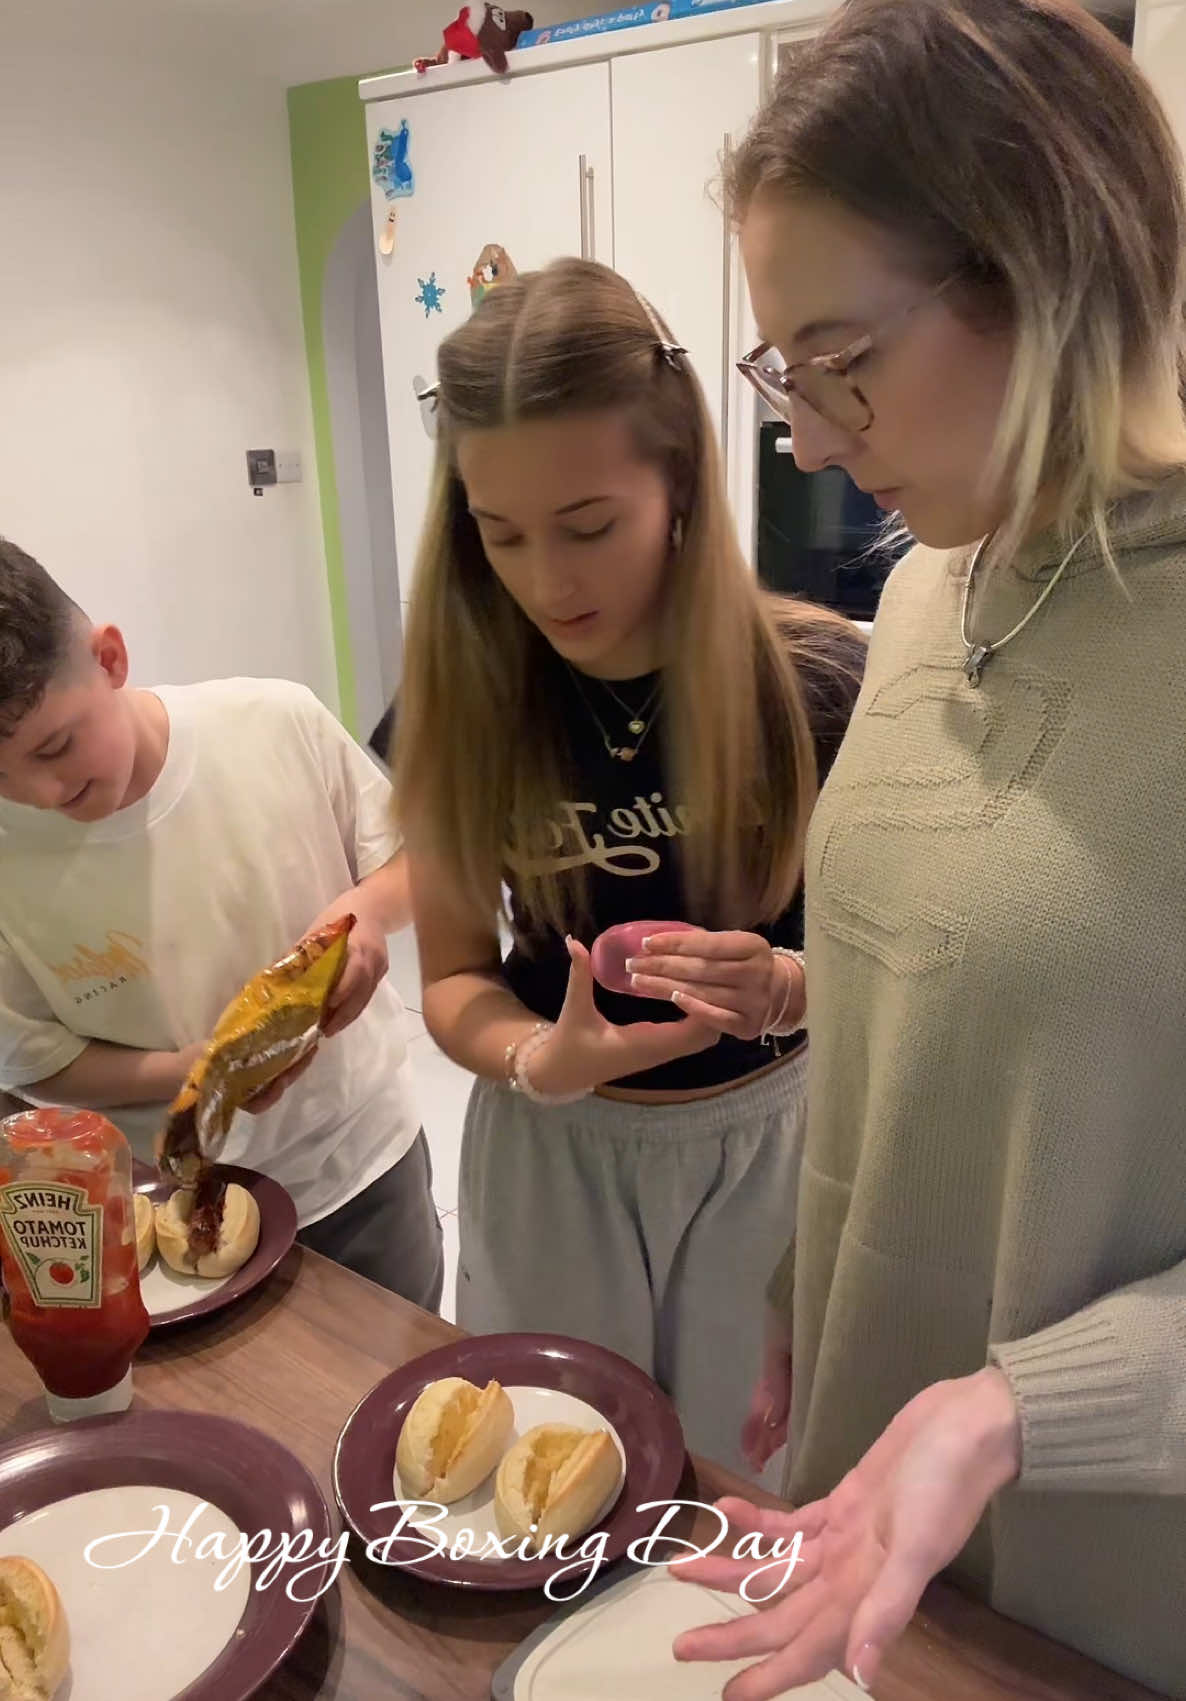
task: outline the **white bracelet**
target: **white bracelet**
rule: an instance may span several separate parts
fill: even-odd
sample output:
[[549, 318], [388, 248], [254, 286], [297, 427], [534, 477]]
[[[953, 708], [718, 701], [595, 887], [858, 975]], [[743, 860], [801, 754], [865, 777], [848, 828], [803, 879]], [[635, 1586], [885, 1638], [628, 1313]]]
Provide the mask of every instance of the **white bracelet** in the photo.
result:
[[[769, 1010], [761, 1038], [787, 1037], [806, 1030], [806, 1013], [799, 1019], [790, 1024], [786, 1023], [786, 1012], [795, 978], [788, 974], [786, 988], [781, 1005], [776, 1015], [771, 1020]], [[805, 976], [805, 957], [803, 952], [787, 948], [772, 947], [772, 954], [777, 957], [783, 957], [797, 964]]]
[[571, 1094], [545, 1094], [535, 1088], [529, 1078], [526, 1065], [531, 1055], [541, 1047], [554, 1030], [555, 1024], [541, 1021], [526, 1035], [506, 1048], [505, 1059], [508, 1084], [512, 1091], [520, 1093], [531, 1102], [543, 1105], [558, 1105], [576, 1102], [590, 1095], [591, 1087]]

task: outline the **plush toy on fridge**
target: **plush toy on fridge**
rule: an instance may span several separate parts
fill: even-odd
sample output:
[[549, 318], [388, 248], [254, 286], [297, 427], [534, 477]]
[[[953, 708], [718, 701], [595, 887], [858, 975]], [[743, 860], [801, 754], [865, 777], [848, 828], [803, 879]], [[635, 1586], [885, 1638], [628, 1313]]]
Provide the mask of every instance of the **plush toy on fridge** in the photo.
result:
[[514, 48], [520, 36], [533, 27], [533, 17], [528, 11], [507, 11], [502, 6], [487, 4], [463, 5], [456, 19], [444, 28], [442, 45], [435, 58], [414, 60], [415, 71], [422, 74], [432, 65], [442, 65], [464, 59], [482, 58], [492, 70], [501, 75], [508, 73], [507, 53]]

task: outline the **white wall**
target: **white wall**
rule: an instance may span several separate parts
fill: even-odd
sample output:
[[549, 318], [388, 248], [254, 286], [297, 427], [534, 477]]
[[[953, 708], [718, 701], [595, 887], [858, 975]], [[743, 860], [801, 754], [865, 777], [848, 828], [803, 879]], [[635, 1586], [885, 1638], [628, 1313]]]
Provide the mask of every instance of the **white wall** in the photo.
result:
[[[104, 8], [152, 7], [155, 18], [164, 10], [175, 18], [180, 14], [202, 15], [211, 30], [229, 43], [233, 40], [240, 55], [290, 85], [342, 75], [364, 74], [406, 65], [418, 57], [432, 57], [440, 47], [443, 27], [457, 15], [462, 0], [85, 0]], [[615, 0], [531, 0], [514, 8], [532, 11], [537, 24], [562, 22], [614, 9]]]
[[[126, 627], [138, 679], [181, 681], [238, 671], [303, 679], [334, 707], [337, 696], [317, 504], [298, 287], [283, 88], [229, 55], [208, 28], [120, 27], [116, 6], [49, 8], [45, 23], [21, 0], [15, 18], [6, 7], [0, 82], [0, 530], [39, 556], [89, 611]], [[251, 496], [243, 452], [257, 446], [300, 449], [307, 481]]]
[[[181, 682], [237, 671], [302, 679], [335, 708], [337, 702], [299, 302], [284, 89], [291, 83], [387, 68], [435, 51], [452, 0], [0, 0], [0, 531], [37, 555], [89, 611], [126, 627], [138, 679]], [[301, 451], [306, 481], [251, 496], [243, 457], [250, 446]], [[542, 0], [536, 11], [556, 21], [591, 10], [591, 0]]]

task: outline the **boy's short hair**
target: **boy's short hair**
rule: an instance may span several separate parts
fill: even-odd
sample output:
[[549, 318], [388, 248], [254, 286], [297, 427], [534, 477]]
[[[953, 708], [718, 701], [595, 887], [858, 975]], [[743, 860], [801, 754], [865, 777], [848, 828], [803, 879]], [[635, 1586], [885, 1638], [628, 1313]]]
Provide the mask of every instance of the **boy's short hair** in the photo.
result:
[[82, 611], [38, 562], [12, 542], [0, 537], [0, 736], [9, 736], [27, 713], [38, 706], [52, 681], [67, 661]]

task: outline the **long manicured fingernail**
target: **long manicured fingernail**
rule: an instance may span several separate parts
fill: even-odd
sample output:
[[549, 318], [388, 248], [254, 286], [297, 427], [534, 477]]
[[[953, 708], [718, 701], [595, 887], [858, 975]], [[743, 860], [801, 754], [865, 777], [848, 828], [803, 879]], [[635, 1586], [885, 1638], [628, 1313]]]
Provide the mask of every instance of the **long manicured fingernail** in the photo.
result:
[[630, 978], [632, 988], [637, 988], [639, 983], [640, 977], [637, 973], [631, 973]]
[[860, 1649], [852, 1667], [852, 1679], [863, 1692], [871, 1694], [871, 1684], [878, 1661], [877, 1649], [871, 1644], [866, 1644]]
[[639, 962], [637, 958], [631, 958], [626, 960], [624, 965], [627, 972], [633, 975], [639, 972]]
[[671, 994], [671, 1001], [680, 1005], [684, 1002], [686, 995], [678, 990], [674, 990]]
[[641, 939], [641, 943], [643, 950], [649, 950], [652, 942], [652, 936]]

